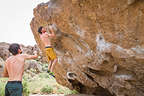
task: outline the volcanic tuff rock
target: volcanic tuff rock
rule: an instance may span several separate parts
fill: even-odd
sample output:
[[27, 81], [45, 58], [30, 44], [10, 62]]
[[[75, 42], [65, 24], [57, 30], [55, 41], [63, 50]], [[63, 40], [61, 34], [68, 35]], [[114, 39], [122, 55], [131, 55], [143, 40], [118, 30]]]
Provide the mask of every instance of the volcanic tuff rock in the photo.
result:
[[57, 54], [58, 60], [58, 64], [56, 64], [54, 70], [57, 82], [72, 89], [75, 89], [82, 93], [86, 93], [98, 95], [103, 96], [143, 96], [144, 92], [144, 26], [144, 0], [52, 0], [47, 3], [42, 3], [37, 6], [34, 10], [34, 17], [31, 23], [31, 28], [37, 43], [45, 55], [44, 47], [40, 39], [37, 31], [40, 25], [46, 27], [50, 24], [52, 24], [59, 29], [55, 31], [57, 37], [53, 39], [53, 45]]

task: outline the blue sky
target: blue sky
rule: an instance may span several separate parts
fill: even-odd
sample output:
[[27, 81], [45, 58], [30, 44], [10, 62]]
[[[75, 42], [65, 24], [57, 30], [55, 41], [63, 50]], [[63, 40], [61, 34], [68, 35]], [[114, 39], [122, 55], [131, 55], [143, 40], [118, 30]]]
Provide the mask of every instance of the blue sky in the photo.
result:
[[48, 0], [2, 0], [0, 3], [0, 34], [0, 42], [14, 43], [18, 43], [26, 45], [32, 45], [36, 44], [34, 38], [34, 37], [31, 31], [30, 26], [30, 22], [33, 17], [33, 10], [37, 5], [38, 4], [44, 2], [44, 3], [50, 1]]

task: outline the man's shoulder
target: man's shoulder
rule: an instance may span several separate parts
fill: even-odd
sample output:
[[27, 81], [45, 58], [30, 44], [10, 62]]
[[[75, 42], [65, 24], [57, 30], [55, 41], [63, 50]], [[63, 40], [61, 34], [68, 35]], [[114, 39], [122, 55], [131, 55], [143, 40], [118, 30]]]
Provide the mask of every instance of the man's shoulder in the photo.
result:
[[12, 60], [13, 56], [11, 56], [7, 58], [5, 62], [6, 64]]
[[6, 61], [6, 62], [11, 60], [13, 57], [14, 56], [11, 56], [7, 58]]

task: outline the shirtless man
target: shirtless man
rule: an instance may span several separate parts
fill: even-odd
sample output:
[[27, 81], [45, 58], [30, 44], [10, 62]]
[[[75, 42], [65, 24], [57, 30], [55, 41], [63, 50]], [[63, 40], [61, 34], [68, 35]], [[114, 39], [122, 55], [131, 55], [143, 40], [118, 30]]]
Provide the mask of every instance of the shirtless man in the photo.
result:
[[14, 44], [16, 43], [12, 44], [11, 44], [9, 48], [9, 52], [11, 52], [13, 56], [11, 56], [6, 60], [3, 74], [3, 77], [9, 77], [8, 81], [5, 88], [5, 96], [22, 96], [23, 87], [22, 86], [22, 78], [24, 70], [24, 66], [26, 58], [27, 59], [33, 59], [39, 57], [35, 54], [36, 55], [32, 55], [22, 54], [22, 51], [19, 44]]
[[38, 31], [40, 35], [41, 41], [44, 43], [45, 47], [46, 54], [49, 62], [50, 62], [48, 68], [48, 72], [52, 75], [50, 72], [53, 72], [54, 67], [57, 62], [57, 60], [56, 53], [55, 53], [53, 48], [51, 44], [51, 38], [54, 38], [55, 36], [54, 30], [53, 30], [52, 26], [49, 26], [49, 29], [50, 33], [48, 33], [46, 32], [46, 28], [45, 28], [41, 26], [42, 27], [39, 27]]

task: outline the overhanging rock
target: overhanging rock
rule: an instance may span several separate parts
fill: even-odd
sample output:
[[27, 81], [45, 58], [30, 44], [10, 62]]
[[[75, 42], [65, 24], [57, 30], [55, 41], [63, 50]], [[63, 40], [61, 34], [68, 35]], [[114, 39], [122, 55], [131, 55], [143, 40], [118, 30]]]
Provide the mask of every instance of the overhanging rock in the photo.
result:
[[43, 52], [44, 54], [44, 47], [39, 37], [37, 30], [39, 26], [44, 26], [46, 27], [50, 24], [55, 24], [58, 30], [56, 32], [56, 38], [52, 40], [54, 48], [56, 51], [59, 60], [54, 69], [56, 77], [57, 82], [72, 89], [75, 89], [82, 93], [94, 94], [104, 96], [143, 96], [144, 92], [144, 29], [144, 0], [135, 0], [132, 4], [128, 4], [128, 0], [51, 0], [50, 2], [46, 3], [39, 4], [34, 10], [34, 17], [31, 23], [31, 28], [37, 43]]

